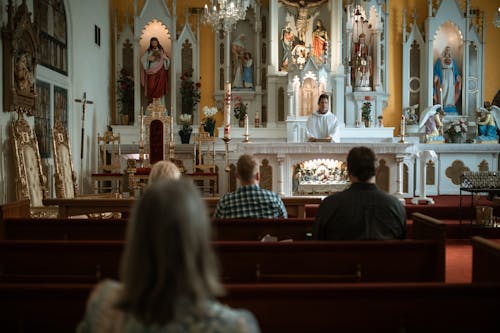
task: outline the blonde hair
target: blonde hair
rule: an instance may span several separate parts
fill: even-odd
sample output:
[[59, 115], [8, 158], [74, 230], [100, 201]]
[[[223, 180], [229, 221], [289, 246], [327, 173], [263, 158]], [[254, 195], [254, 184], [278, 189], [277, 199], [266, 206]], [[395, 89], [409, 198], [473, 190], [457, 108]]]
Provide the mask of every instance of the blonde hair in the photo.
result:
[[150, 184], [159, 180], [160, 179], [173, 179], [171, 180], [179, 179], [181, 176], [180, 170], [178, 168], [173, 162], [164, 160], [158, 162], [154, 164], [150, 172], [148, 181]]

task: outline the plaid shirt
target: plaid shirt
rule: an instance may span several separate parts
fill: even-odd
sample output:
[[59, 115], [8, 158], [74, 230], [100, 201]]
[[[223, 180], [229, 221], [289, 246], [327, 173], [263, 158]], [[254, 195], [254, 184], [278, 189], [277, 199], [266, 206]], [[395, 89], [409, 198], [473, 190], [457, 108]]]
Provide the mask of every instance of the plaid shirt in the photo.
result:
[[240, 186], [235, 192], [228, 193], [222, 196], [217, 205], [214, 216], [216, 218], [287, 218], [287, 211], [280, 197], [275, 193], [261, 188], [257, 185]]

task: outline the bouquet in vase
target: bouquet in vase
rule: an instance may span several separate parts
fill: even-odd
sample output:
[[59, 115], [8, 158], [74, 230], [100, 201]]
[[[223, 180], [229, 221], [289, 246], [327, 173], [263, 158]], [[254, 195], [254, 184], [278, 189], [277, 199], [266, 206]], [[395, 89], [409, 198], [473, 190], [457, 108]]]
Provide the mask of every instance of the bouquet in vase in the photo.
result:
[[216, 123], [214, 117], [218, 111], [216, 107], [209, 107], [205, 106], [203, 109], [204, 118], [202, 122], [203, 127], [205, 131], [205, 132], [209, 133], [210, 136], [214, 136], [215, 125]]
[[467, 133], [467, 124], [465, 119], [461, 118], [460, 118], [456, 120], [455, 120], [449, 124], [449, 126], [445, 131], [445, 132], [448, 136], [449, 137], [451, 142], [458, 142], [464, 139]]

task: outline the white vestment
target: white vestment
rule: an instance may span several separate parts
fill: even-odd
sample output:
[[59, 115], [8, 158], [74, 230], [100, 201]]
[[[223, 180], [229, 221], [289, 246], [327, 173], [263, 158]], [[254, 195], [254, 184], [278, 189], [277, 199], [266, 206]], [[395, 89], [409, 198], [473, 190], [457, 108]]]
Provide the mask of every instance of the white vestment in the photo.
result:
[[325, 114], [321, 114], [317, 111], [314, 111], [309, 117], [307, 121], [306, 128], [306, 140], [312, 137], [318, 139], [327, 137], [331, 137], [332, 141], [337, 143], [340, 142], [339, 130], [339, 126], [338, 121], [335, 115], [329, 111]]

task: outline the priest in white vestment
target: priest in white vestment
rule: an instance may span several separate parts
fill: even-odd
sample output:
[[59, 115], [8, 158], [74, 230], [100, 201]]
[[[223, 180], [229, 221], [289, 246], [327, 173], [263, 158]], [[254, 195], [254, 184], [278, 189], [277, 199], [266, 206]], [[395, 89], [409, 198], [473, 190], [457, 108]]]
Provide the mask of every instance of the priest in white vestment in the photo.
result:
[[306, 139], [310, 142], [323, 141], [340, 143], [339, 128], [339, 124], [335, 115], [329, 111], [329, 97], [325, 94], [321, 94], [318, 100], [318, 110], [312, 113], [307, 120], [306, 129]]

